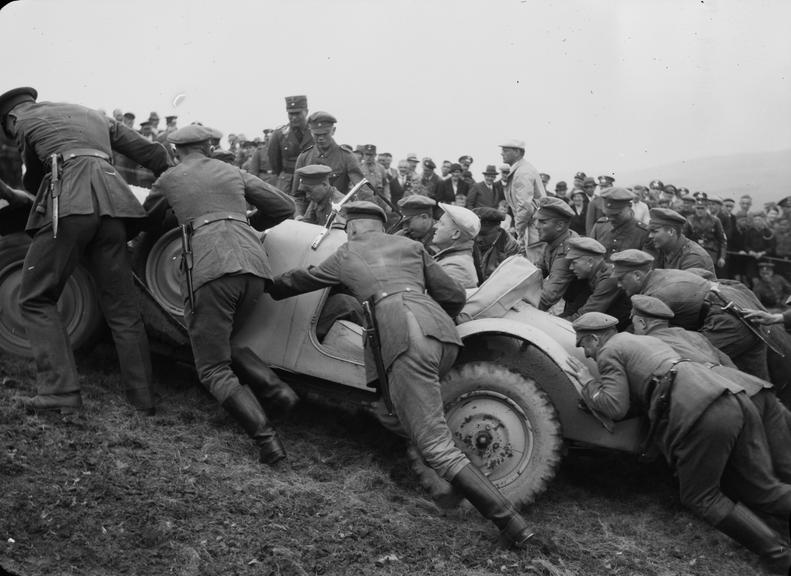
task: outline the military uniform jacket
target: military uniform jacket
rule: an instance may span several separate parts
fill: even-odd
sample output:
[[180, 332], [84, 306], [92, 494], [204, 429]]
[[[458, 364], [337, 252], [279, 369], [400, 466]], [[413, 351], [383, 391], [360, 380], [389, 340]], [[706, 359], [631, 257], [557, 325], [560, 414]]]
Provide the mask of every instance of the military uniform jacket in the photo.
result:
[[466, 296], [464, 289], [456, 283], [424, 249], [421, 244], [410, 239], [378, 232], [367, 232], [339, 247], [337, 251], [316, 267], [289, 271], [276, 278], [270, 292], [273, 298], [280, 299], [334, 285], [343, 284], [361, 303], [374, 295], [380, 298], [374, 307], [379, 330], [382, 356], [386, 370], [410, 346], [406, 312], [412, 312], [425, 335], [446, 343], [462, 345], [451, 316], [456, 316], [465, 304]]
[[[26, 166], [23, 182], [27, 190], [37, 196], [27, 222], [27, 231], [34, 232], [52, 221], [52, 210], [50, 192], [49, 158], [52, 153], [60, 154], [80, 148], [96, 150], [104, 153], [111, 159], [114, 149], [159, 174], [169, 167], [168, 155], [164, 147], [157, 143], [152, 143], [125, 126], [89, 108], [67, 103], [40, 102], [23, 104], [15, 108], [10, 115], [16, 117], [17, 143]], [[94, 156], [79, 156], [63, 161], [60, 178], [59, 217], [90, 214], [127, 219], [142, 219], [147, 215], [126, 183], [110, 162]]]
[[162, 220], [169, 204], [180, 224], [193, 223], [195, 230], [192, 236], [193, 267], [193, 286], [196, 291], [204, 284], [225, 275], [249, 273], [264, 278], [271, 278], [268, 258], [254, 229], [247, 223], [234, 220], [220, 219], [201, 226], [202, 221], [228, 214], [245, 217], [248, 202], [265, 215], [264, 220], [271, 226], [291, 217], [294, 212], [294, 203], [287, 195], [256, 177], [224, 162], [195, 153], [183, 157], [180, 164], [167, 171], [157, 180], [144, 204], [153, 221]]
[[444, 249], [437, 252], [434, 256], [435, 259], [450, 277], [459, 283], [464, 289], [475, 289], [478, 285], [478, 278], [473, 256], [473, 241], [471, 240]]
[[631, 310], [631, 302], [623, 291], [619, 288], [617, 279], [611, 277], [612, 271], [612, 265], [602, 260], [592, 271], [591, 276], [587, 279], [590, 295], [581, 307], [565, 316], [571, 321], [588, 312], [602, 312], [618, 318], [620, 327], [628, 324]]
[[[605, 257], [608, 262], [613, 253], [629, 249], [637, 249], [652, 252], [648, 237], [648, 226], [631, 218], [615, 227], [605, 216], [596, 221], [591, 231], [590, 236], [602, 244], [607, 250]], [[589, 208], [590, 211], [593, 204]]]
[[[311, 200], [306, 210], [302, 221], [308, 223], [324, 226], [328, 217], [332, 211], [332, 203], [340, 202], [344, 196], [336, 188], [332, 188], [324, 202], [318, 203]], [[335, 221], [338, 225], [345, 221], [341, 214], [337, 214]]]
[[536, 264], [542, 271], [544, 278], [539, 306], [540, 310], [547, 310], [562, 298], [575, 277], [569, 268], [569, 263], [565, 256], [568, 251], [567, 241], [578, 236], [573, 230], [567, 230], [566, 232], [547, 244], [543, 252], [543, 256]]
[[[658, 386], [652, 385], [652, 378], [665, 375], [680, 357], [669, 345], [652, 336], [640, 336], [623, 332], [613, 336], [600, 347], [597, 359], [599, 378], [582, 389], [590, 407], [614, 420], [621, 420], [631, 413], [651, 414], [659, 395]], [[713, 372], [703, 365], [691, 362], [682, 362], [676, 365], [677, 375], [670, 393], [670, 402], [666, 420], [657, 424], [657, 441], [666, 458], [673, 464], [672, 451], [682, 440], [709, 406], [725, 393], [743, 391], [741, 387]]]
[[725, 258], [727, 251], [727, 240], [721, 220], [709, 213], [705, 213], [702, 217], [698, 217], [696, 213], [688, 217], [689, 231], [690, 229], [689, 237], [695, 241], [700, 245], [711, 255], [713, 259]]
[[[354, 154], [338, 146], [335, 142], [331, 142], [327, 152], [321, 152], [317, 146], [313, 145], [304, 150], [298, 157], [295, 164], [294, 171], [306, 165], [318, 164], [328, 166], [333, 170], [329, 177], [331, 185], [338, 189], [342, 194], [346, 194], [352, 186], [361, 181], [363, 176], [359, 162]], [[297, 195], [298, 179], [295, 178], [292, 187], [292, 195]]]
[[376, 191], [377, 195], [390, 200], [390, 185], [385, 168], [381, 165], [377, 163], [370, 165], [364, 162], [361, 166], [361, 174], [369, 181]]
[[313, 145], [313, 138], [306, 125], [300, 130], [295, 130], [288, 124], [273, 131], [271, 135], [267, 152], [269, 161], [270, 168], [276, 175], [282, 172], [293, 173], [295, 170], [295, 165], [299, 155], [304, 150]]
[[708, 252], [699, 244], [687, 238], [681, 233], [676, 249], [672, 251], [658, 250], [656, 254], [655, 266], [659, 268], [685, 270], [692, 268], [702, 268], [716, 274], [712, 259]]
[[640, 293], [658, 298], [672, 309], [675, 315], [671, 322], [674, 325], [693, 331], [698, 330], [704, 321], [703, 314], [704, 299], [712, 287], [710, 282], [691, 272], [679, 270], [654, 269], [648, 273]]

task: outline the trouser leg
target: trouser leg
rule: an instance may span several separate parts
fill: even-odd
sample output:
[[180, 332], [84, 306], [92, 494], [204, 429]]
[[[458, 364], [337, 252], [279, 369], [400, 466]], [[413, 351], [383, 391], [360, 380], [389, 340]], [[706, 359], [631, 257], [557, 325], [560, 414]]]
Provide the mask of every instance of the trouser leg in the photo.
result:
[[25, 320], [27, 335], [30, 342], [37, 373], [37, 391], [39, 395], [60, 395], [79, 392], [80, 386], [72, 349], [63, 323], [57, 308], [57, 302], [69, 277], [79, 263], [81, 256], [92, 237], [98, 224], [98, 218], [91, 216], [67, 216], [60, 219], [58, 239], [53, 239], [51, 226], [44, 227], [35, 234], [25, 259], [19, 301], [22, 315]]
[[705, 335], [713, 345], [729, 356], [740, 370], [769, 381], [769, 374], [767, 360], [767, 346], [759, 340], [733, 316], [725, 312], [718, 312], [707, 315], [700, 333]]
[[111, 332], [118, 356], [122, 383], [129, 401], [138, 409], [149, 411], [154, 408], [151, 359], [148, 340], [134, 287], [132, 274], [126, 242], [126, 229], [122, 220], [104, 217], [101, 221], [97, 232], [88, 249], [88, 255], [92, 273], [97, 282], [102, 310]]
[[791, 431], [788, 424], [789, 411], [779, 401], [772, 391], [768, 389], [764, 389], [751, 397], [761, 418], [771, 459], [772, 468], [780, 481], [786, 483], [791, 483]]

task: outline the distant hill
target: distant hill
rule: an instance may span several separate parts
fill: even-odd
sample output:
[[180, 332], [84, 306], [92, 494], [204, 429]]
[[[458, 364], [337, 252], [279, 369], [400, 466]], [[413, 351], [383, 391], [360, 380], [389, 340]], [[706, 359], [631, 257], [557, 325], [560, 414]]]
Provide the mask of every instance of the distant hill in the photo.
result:
[[699, 190], [738, 200], [738, 196], [748, 193], [753, 197], [755, 206], [791, 195], [791, 149], [779, 151], [754, 153], [701, 158], [616, 174], [617, 183], [624, 185], [642, 184], [647, 185], [652, 180], [658, 178], [664, 182], [689, 188], [693, 192]]

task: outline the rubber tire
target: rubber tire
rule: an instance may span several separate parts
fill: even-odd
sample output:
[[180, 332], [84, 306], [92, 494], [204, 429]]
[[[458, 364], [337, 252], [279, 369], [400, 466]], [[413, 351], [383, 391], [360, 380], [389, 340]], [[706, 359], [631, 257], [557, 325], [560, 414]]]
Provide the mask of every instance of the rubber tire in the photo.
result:
[[184, 301], [181, 295], [180, 286], [182, 274], [180, 267], [181, 257], [181, 233], [179, 228], [170, 230], [157, 239], [150, 249], [145, 260], [145, 283], [161, 306], [168, 312], [180, 320], [184, 317]]
[[[545, 491], [557, 472], [563, 453], [563, 436], [558, 415], [549, 397], [535, 382], [503, 366], [489, 362], [475, 362], [456, 366], [442, 379], [441, 388], [446, 416], [456, 443], [475, 465], [479, 466], [502, 492], [519, 508], [530, 504]], [[475, 440], [470, 433], [478, 430], [474, 437], [489, 436], [489, 432], [484, 430], [486, 424], [494, 424], [495, 440], [483, 449], [475, 446]], [[424, 485], [432, 493], [443, 488]], [[497, 438], [508, 441], [504, 448], [497, 443]], [[492, 408], [499, 410], [500, 417], [492, 417]], [[423, 475], [420, 482], [425, 481], [430, 475]]]
[[[24, 324], [18, 305], [18, 299], [24, 261], [31, 239], [25, 234], [16, 234], [0, 238], [0, 351], [30, 358], [32, 354], [29, 342], [24, 332]], [[67, 332], [74, 349], [86, 347], [93, 343], [102, 330], [103, 318], [98, 302], [98, 294], [91, 277], [83, 267], [79, 265], [67, 282], [58, 304]]]

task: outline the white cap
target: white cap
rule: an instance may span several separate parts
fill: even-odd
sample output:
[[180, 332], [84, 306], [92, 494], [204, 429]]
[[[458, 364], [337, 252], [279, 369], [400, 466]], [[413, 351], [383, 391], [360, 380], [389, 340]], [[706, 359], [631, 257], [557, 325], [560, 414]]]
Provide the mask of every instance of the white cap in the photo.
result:
[[470, 238], [475, 238], [480, 231], [481, 224], [480, 219], [473, 211], [464, 207], [442, 203], [438, 203], [438, 206], [447, 214], [454, 224], [462, 233]]
[[524, 150], [526, 149], [525, 141], [517, 139], [510, 139], [499, 145], [500, 147], [505, 148], [518, 148]]

